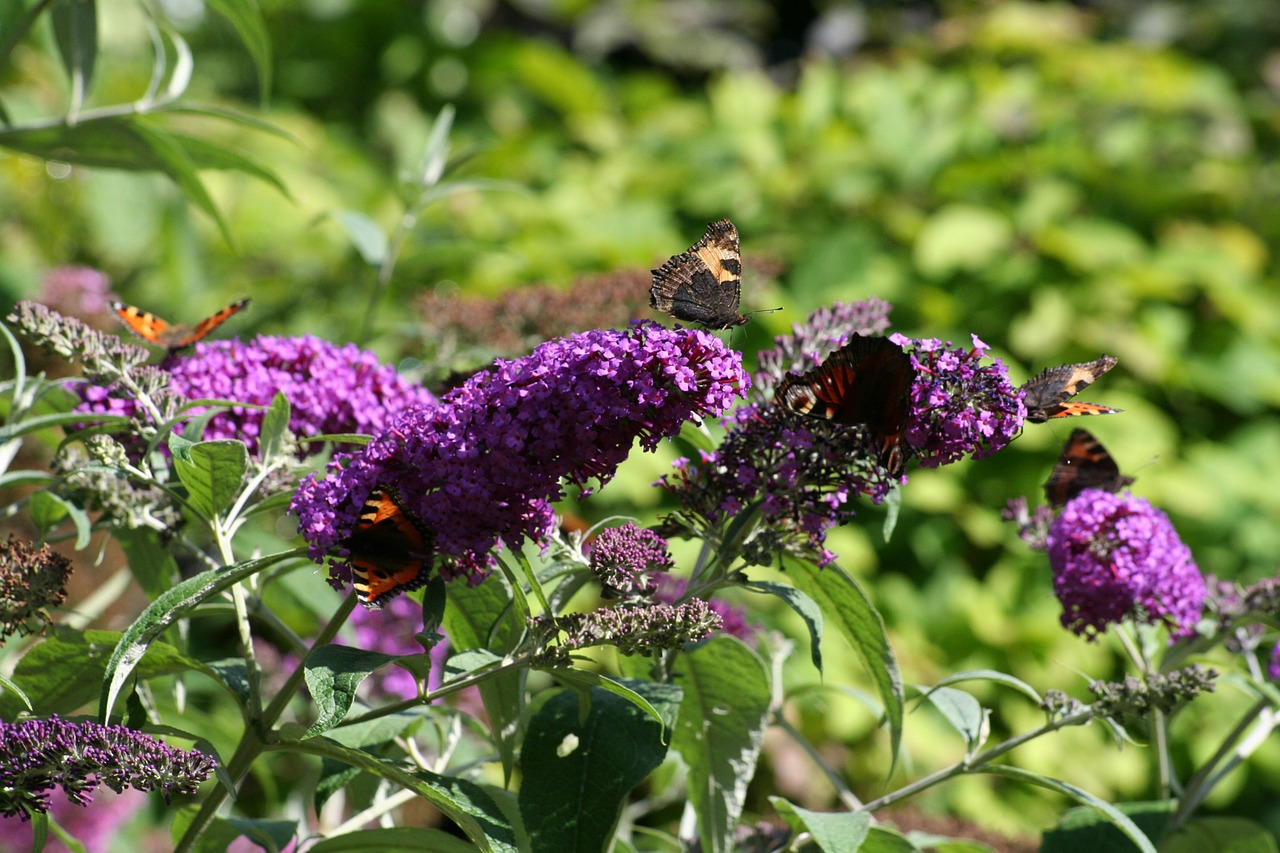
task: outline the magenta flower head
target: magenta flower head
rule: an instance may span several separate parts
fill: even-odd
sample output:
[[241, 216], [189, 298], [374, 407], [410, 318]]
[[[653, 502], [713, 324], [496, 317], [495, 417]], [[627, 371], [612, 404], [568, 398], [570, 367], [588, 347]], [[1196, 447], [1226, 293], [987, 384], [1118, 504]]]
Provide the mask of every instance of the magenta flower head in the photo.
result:
[[[689, 329], [669, 330], [652, 323], [640, 323], [625, 331], [597, 330], [550, 341], [522, 359], [501, 362], [448, 393], [438, 406], [408, 410], [391, 419], [387, 429], [357, 455], [333, 462], [327, 479], [307, 478], [296, 493], [292, 506], [314, 559], [319, 563], [352, 532], [363, 503], [375, 488], [390, 488], [398, 494], [406, 510], [434, 533], [443, 577], [466, 576], [478, 582], [492, 565], [491, 549], [501, 540], [514, 548], [526, 540], [544, 541], [554, 522], [549, 503], [563, 496], [562, 480], [584, 487], [591, 478], [607, 483], [638, 438], [643, 449], [653, 450], [663, 438], [675, 436], [687, 419], [724, 413], [747, 386], [740, 356], [712, 334]], [[340, 559], [334, 561], [335, 581], [345, 581], [348, 569]]]
[[1174, 639], [1192, 635], [1200, 618], [1206, 595], [1206, 584], [1193, 559], [1189, 548], [1182, 543], [1167, 516], [1140, 497], [1088, 488], [1068, 502], [1050, 528], [1047, 539], [1047, 549], [1057, 597], [1063, 605], [1062, 625], [1075, 633], [1093, 639], [1109, 625], [1130, 617], [1148, 624], [1167, 623]]
[[[260, 336], [250, 341], [228, 340], [198, 343], [192, 353], [170, 357], [161, 365], [170, 373], [169, 391], [188, 400], [221, 399], [262, 406], [269, 405], [277, 392], [283, 393], [291, 403], [290, 431], [299, 436], [341, 433], [378, 433], [392, 416], [408, 408], [434, 404], [435, 399], [427, 390], [400, 377], [392, 366], [381, 365], [372, 352], [360, 350], [353, 344], [337, 345], [312, 336], [292, 337]], [[254, 454], [264, 412], [255, 408], [234, 407], [213, 416], [204, 430], [205, 440], [234, 438], [244, 441]], [[118, 399], [116, 390], [89, 386], [83, 388], [81, 410], [116, 414], [132, 412], [133, 401]]]
[[912, 392], [912, 409], [907, 422], [906, 437], [922, 467], [934, 468], [957, 461], [967, 454], [976, 459], [988, 457], [1006, 446], [1018, 432], [1026, 415], [1021, 396], [1009, 380], [1007, 368], [998, 358], [988, 365], [979, 364], [989, 347], [974, 334], [970, 350], [934, 339], [913, 340], [896, 333], [889, 338], [910, 354], [916, 371]]
[[592, 573], [609, 593], [616, 597], [643, 596], [652, 594], [656, 588], [656, 575], [674, 568], [674, 561], [668, 549], [668, 542], [652, 530], [638, 527], [634, 522], [629, 521], [622, 525], [603, 529], [589, 545], [589, 565]]

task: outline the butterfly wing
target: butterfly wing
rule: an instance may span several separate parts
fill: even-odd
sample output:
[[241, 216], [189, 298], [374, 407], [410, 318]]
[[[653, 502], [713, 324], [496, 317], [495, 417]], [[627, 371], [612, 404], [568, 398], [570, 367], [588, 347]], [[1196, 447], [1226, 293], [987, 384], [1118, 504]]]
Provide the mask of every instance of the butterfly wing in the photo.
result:
[[171, 324], [153, 314], [117, 301], [111, 301], [110, 306], [136, 335], [151, 344], [165, 347], [171, 351], [178, 350], [191, 345], [208, 335], [230, 317], [248, 305], [250, 299], [242, 299], [226, 307], [192, 327], [180, 324]]
[[205, 337], [216, 329], [229, 318], [243, 309], [249, 304], [250, 300], [246, 298], [237, 301], [225, 307], [214, 314], [198, 323], [192, 329], [183, 328], [184, 335], [168, 346], [172, 349], [177, 349], [192, 345]]
[[1047, 500], [1053, 506], [1062, 506], [1086, 489], [1100, 489], [1110, 492], [1116, 492], [1133, 482], [1133, 478], [1121, 474], [1117, 464], [1102, 444], [1090, 433], [1083, 429], [1075, 429], [1069, 437], [1057, 462], [1044, 486]]
[[888, 338], [855, 335], [846, 345], [826, 359], [823, 364], [801, 375], [789, 374], [778, 386], [774, 399], [786, 408], [797, 413], [834, 421], [844, 425], [864, 425], [875, 442], [881, 463], [894, 476], [900, 475], [905, 465], [906, 456], [903, 440], [906, 423], [910, 410], [910, 394], [915, 375], [910, 356]]
[[653, 277], [650, 293], [650, 306], [677, 319], [697, 323], [711, 329], [725, 329], [747, 322], [747, 318], [739, 312], [742, 269], [738, 234], [733, 224], [727, 219], [710, 224], [702, 238], [687, 251], [669, 259], [658, 269], [652, 271]]
[[1090, 403], [1066, 402], [1117, 364], [1115, 357], [1104, 355], [1092, 362], [1064, 365], [1047, 369], [1023, 385], [1026, 420], [1033, 423], [1041, 423], [1054, 418], [1117, 413], [1123, 410]]
[[397, 495], [388, 487], [379, 487], [372, 492], [363, 507], [352, 534], [341, 543], [348, 550], [354, 588], [361, 603], [369, 608], [377, 608], [394, 596], [423, 586], [430, 579], [432, 539], [430, 532], [406, 509]]

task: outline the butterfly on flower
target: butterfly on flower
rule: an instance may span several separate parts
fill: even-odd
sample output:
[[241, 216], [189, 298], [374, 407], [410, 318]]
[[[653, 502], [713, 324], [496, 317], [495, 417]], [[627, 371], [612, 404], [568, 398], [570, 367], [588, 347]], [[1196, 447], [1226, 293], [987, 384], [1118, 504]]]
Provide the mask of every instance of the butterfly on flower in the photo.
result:
[[1134, 482], [1134, 478], [1121, 474], [1117, 464], [1102, 444], [1087, 430], [1076, 428], [1070, 435], [1057, 462], [1044, 486], [1047, 500], [1053, 506], [1062, 506], [1086, 489], [1099, 489], [1114, 493]]
[[658, 269], [652, 271], [653, 278], [650, 290], [650, 306], [677, 319], [700, 324], [709, 329], [726, 329], [746, 323], [748, 318], [739, 311], [742, 268], [738, 234], [734, 225], [725, 219], [709, 224], [703, 237], [686, 251], [670, 258]]
[[170, 353], [192, 345], [210, 334], [229, 318], [246, 307], [251, 300], [245, 298], [229, 305], [193, 326], [178, 324], [171, 324], [155, 315], [113, 299], [109, 304], [134, 334], [151, 344], [165, 347]]
[[1115, 366], [1118, 361], [1113, 357], [1104, 355], [1091, 362], [1064, 365], [1047, 369], [1022, 385], [1026, 410], [1026, 420], [1033, 423], [1042, 423], [1050, 419], [1091, 415], [1118, 413], [1122, 410], [1097, 404], [1081, 402], [1069, 402], [1071, 398]]
[[363, 506], [352, 533], [339, 543], [347, 550], [354, 588], [360, 601], [366, 608], [375, 609], [398, 594], [416, 589], [426, 584], [430, 577], [432, 552], [434, 537], [424, 524], [407, 510], [398, 495], [389, 487], [381, 486], [374, 489]]
[[854, 334], [844, 346], [830, 355], [821, 365], [800, 375], [788, 374], [777, 387], [774, 400], [790, 411], [847, 425], [865, 427], [875, 448], [880, 462], [890, 475], [897, 477], [903, 472], [909, 451], [904, 442], [904, 433], [911, 405], [911, 392], [916, 373], [911, 357], [888, 338]]

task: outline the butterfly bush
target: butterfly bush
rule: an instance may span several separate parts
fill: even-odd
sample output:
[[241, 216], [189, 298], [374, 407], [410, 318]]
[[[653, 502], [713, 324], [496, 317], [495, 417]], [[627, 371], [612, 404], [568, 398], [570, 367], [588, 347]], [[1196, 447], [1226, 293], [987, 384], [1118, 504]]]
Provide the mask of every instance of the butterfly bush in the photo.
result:
[[1168, 517], [1144, 499], [1125, 493], [1117, 494], [1089, 488], [1070, 500], [1048, 530], [1047, 551], [1054, 578], [1054, 591], [1063, 606], [1062, 625], [1077, 634], [1093, 639], [1110, 625], [1130, 617], [1149, 624], [1168, 623], [1173, 639], [1192, 635], [1199, 620], [1206, 597], [1206, 585], [1187, 546], [1182, 543]]
[[0, 544], [0, 646], [8, 636], [42, 633], [53, 623], [48, 610], [60, 606], [66, 599], [66, 585], [71, 574], [71, 563], [68, 558], [53, 551], [46, 545], [37, 548], [18, 539], [11, 533], [7, 541]]
[[789, 372], [804, 373], [819, 366], [827, 355], [847, 344], [853, 334], [876, 335], [885, 331], [889, 325], [890, 304], [877, 298], [852, 303], [840, 302], [819, 308], [810, 314], [803, 323], [793, 324], [792, 334], [775, 338], [775, 349], [758, 352], [758, 368], [753, 378], [757, 400], [764, 401]]
[[[690, 329], [669, 330], [652, 323], [639, 323], [626, 330], [595, 330], [545, 343], [524, 359], [502, 361], [447, 394], [438, 406], [406, 410], [390, 420], [384, 432], [357, 454], [333, 461], [327, 478], [312, 476], [303, 481], [292, 504], [313, 558], [319, 563], [352, 532], [363, 503], [376, 486], [395, 488], [409, 510], [434, 532], [443, 577], [483, 578], [493, 563], [492, 549], [500, 540], [514, 548], [527, 539], [542, 543], [555, 522], [549, 503], [563, 497], [562, 480], [585, 488], [589, 480], [608, 482], [637, 439], [644, 450], [653, 450], [663, 438], [676, 436], [685, 420], [724, 413], [748, 384], [740, 356], [712, 334]], [[346, 581], [350, 571], [340, 559], [333, 559], [335, 584]]]
[[[350, 344], [339, 345], [309, 335], [298, 337], [260, 336], [249, 341], [229, 340], [197, 343], [190, 354], [171, 356], [161, 365], [170, 375], [169, 391], [188, 400], [217, 398], [260, 406], [269, 406], [276, 393], [284, 393], [291, 405], [290, 431], [299, 436], [340, 433], [379, 433], [391, 417], [407, 409], [434, 404], [435, 398], [429, 391], [406, 380], [392, 366], [380, 364], [375, 354]], [[204, 440], [239, 438], [256, 454], [264, 410], [237, 406], [212, 416], [204, 430]], [[114, 387], [90, 386], [83, 389], [80, 411], [132, 415], [135, 404]], [[205, 409], [197, 407], [191, 411], [197, 415]]]
[[1021, 428], [1025, 415], [1021, 396], [1008, 378], [1007, 368], [999, 358], [986, 365], [980, 363], [989, 347], [975, 335], [971, 336], [972, 348], [967, 350], [936, 339], [911, 339], [896, 333], [889, 338], [910, 355], [917, 374], [911, 390], [912, 409], [908, 417], [905, 437], [923, 468], [934, 468], [957, 461], [968, 454], [977, 459], [988, 457], [1007, 445]]
[[185, 751], [171, 747], [152, 736], [119, 725], [107, 726], [92, 722], [72, 723], [55, 715], [47, 719], [32, 719], [11, 723], [0, 721], [0, 815], [21, 816], [49, 810], [48, 793], [60, 786], [69, 801], [83, 806], [91, 802], [94, 789], [102, 783], [118, 793], [128, 787], [144, 791], [160, 790], [167, 801], [173, 794], [192, 795], [215, 770], [214, 759], [196, 750]]
[[603, 529], [589, 546], [589, 569], [605, 589], [620, 597], [651, 595], [655, 590], [655, 577], [674, 568], [674, 561], [668, 549], [669, 542], [654, 531], [641, 527], [629, 521], [622, 525]]

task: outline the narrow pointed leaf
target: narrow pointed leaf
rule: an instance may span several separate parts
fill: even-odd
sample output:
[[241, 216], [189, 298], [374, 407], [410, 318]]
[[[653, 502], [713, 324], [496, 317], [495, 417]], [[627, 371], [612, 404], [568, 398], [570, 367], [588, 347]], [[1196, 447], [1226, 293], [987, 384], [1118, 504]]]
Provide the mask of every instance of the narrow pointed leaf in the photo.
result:
[[305, 662], [305, 680], [318, 708], [317, 718], [302, 737], [309, 738], [321, 734], [338, 725], [352, 706], [358, 685], [375, 670], [395, 660], [395, 656], [334, 644], [315, 648]]
[[821, 609], [811, 597], [794, 587], [785, 584], [763, 581], [749, 583], [746, 588], [752, 590], [774, 595], [778, 597], [795, 611], [805, 623], [809, 631], [811, 644], [810, 650], [812, 662], [818, 671], [822, 671], [821, 641], [824, 623]]
[[254, 0], [208, 0], [208, 5], [226, 18], [236, 31], [250, 56], [258, 73], [260, 98], [265, 103], [271, 88], [272, 57], [270, 36], [259, 3]]
[[258, 437], [261, 457], [265, 464], [275, 460], [283, 453], [285, 435], [291, 418], [291, 408], [288, 400], [282, 392], [277, 392], [274, 397], [270, 406], [264, 414]]
[[981, 768], [981, 772], [1012, 779], [1041, 787], [1061, 793], [1100, 813], [1125, 835], [1143, 853], [1156, 853], [1156, 848], [1138, 826], [1127, 816], [1113, 805], [1089, 792], [1063, 781], [1041, 775], [1018, 767], [1001, 765], [989, 765]]
[[60, 57], [71, 81], [72, 89], [72, 104], [77, 105], [83, 104], [91, 87], [95, 69], [98, 43], [96, 0], [57, 0], [50, 9], [50, 17]]

